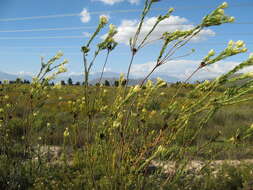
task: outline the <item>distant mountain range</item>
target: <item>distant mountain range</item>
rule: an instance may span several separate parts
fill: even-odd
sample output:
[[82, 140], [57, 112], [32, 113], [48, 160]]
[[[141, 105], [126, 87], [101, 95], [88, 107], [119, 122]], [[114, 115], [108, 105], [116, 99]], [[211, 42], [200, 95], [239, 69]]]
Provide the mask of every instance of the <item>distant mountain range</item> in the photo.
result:
[[21, 74], [11, 74], [0, 71], [0, 81], [9, 80], [16, 80], [18, 78], [29, 80], [31, 81], [32, 80], [32, 76]]
[[[20, 78], [24, 80], [28, 80], [31, 81], [33, 76], [21, 74], [10, 74], [3, 72], [0, 71], [0, 81], [7, 80], [15, 80], [18, 78]], [[114, 81], [119, 79], [120, 75], [120, 73], [113, 72], [107, 71], [108, 72], [104, 72], [102, 81], [103, 83], [106, 79], [107, 80], [112, 84], [114, 83]], [[79, 81], [80, 82], [84, 80], [84, 76], [80, 74], [81, 75], [73, 75], [65, 76], [61, 76], [56, 79], [55, 78], [55, 82], [58, 82], [62, 80], [67, 81], [69, 77], [70, 78], [71, 78], [74, 83]], [[157, 77], [159, 77], [166, 81], [170, 83], [174, 83], [175, 82], [180, 81], [180, 79], [175, 77], [171, 77], [166, 75], [153, 74], [150, 79], [155, 81]], [[94, 73], [90, 74], [89, 79], [89, 80], [91, 84], [95, 84], [99, 81], [101, 74], [100, 72], [96, 72], [98, 73]], [[129, 85], [132, 85], [139, 84], [143, 79], [144, 78], [132, 75], [130, 76]]]

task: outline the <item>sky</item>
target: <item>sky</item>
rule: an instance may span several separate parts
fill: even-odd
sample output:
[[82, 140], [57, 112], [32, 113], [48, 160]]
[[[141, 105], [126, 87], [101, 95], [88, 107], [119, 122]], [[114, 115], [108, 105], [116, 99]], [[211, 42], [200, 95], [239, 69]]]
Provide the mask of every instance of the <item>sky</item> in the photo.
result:
[[[130, 54], [130, 50], [127, 42], [134, 33], [144, 4], [144, 0], [47, 0], [40, 1], [29, 0], [0, 0], [0, 71], [10, 73], [15, 73], [36, 74], [40, 67], [40, 57], [44, 56], [46, 61], [56, 54], [60, 49], [64, 54], [63, 59], [69, 59], [68, 70], [68, 75], [82, 73], [83, 69], [82, 56], [80, 47], [87, 42], [89, 35], [93, 33], [99, 21], [99, 16], [104, 15], [109, 18], [109, 22], [117, 26], [119, 31], [115, 38], [119, 42], [118, 46], [110, 56], [106, 70], [121, 73], [125, 73], [129, 64]], [[192, 55], [170, 62], [163, 66], [155, 72], [170, 76], [177, 77], [181, 79], [187, 78], [198, 65], [203, 57], [213, 48], [217, 53], [221, 51], [226, 47], [229, 40], [244, 40], [249, 51], [243, 55], [238, 55], [204, 69], [197, 74], [196, 78], [217, 76], [232, 68], [247, 58], [250, 52], [253, 52], [253, 16], [252, 12], [253, 4], [252, 0], [228, 0], [229, 7], [225, 11], [226, 15], [234, 16], [236, 19], [235, 23], [212, 27], [204, 30], [199, 37], [180, 50], [177, 54], [179, 56], [188, 53], [193, 47], [196, 51]], [[201, 22], [201, 19], [224, 1], [218, 0], [204, 1], [202, 0], [163, 0], [153, 4], [152, 9], [145, 21], [143, 30], [140, 35], [145, 33], [155, 21], [157, 16], [161, 14], [165, 14], [171, 6], [175, 9], [171, 17], [159, 26], [152, 36], [154, 38], [159, 37], [162, 33], [167, 31], [171, 32], [177, 29], [187, 29]], [[158, 42], [143, 49], [137, 54], [131, 71], [133, 75], [141, 77], [145, 76], [153, 66], [162, 44]], [[104, 52], [98, 58], [91, 72], [97, 72], [101, 71], [105, 56]], [[91, 47], [92, 52], [96, 47], [96, 43], [100, 42], [108, 30], [108, 26], [100, 32]]]

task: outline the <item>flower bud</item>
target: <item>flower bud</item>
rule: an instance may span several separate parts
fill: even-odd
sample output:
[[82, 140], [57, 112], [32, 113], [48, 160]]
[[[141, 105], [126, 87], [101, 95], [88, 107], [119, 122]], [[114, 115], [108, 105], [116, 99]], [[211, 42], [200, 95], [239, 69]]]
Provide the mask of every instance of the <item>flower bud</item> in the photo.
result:
[[217, 11], [219, 14], [224, 15], [224, 10], [222, 9], [218, 9], [218, 11]]
[[221, 6], [219, 7], [223, 9], [228, 7], [228, 3], [227, 2], [223, 2]]
[[212, 49], [211, 49], [208, 54], [209, 58], [210, 57], [215, 55], [215, 51]]
[[228, 47], [229, 45], [230, 47], [234, 45], [234, 41], [232, 40], [231, 39], [228, 43]]
[[248, 49], [247, 48], [243, 48], [241, 51], [244, 53], [247, 52]]
[[245, 44], [242, 40], [238, 40], [236, 43], [237, 48], [240, 48], [244, 46]]
[[114, 33], [116, 30], [116, 26], [112, 24], [110, 24], [109, 27], [109, 33]]
[[100, 22], [103, 26], [104, 25], [108, 23], [108, 17], [104, 15], [101, 15], [100, 18]]
[[168, 11], [169, 15], [170, 14], [174, 11], [174, 8], [170, 8]]
[[65, 65], [61, 64], [58, 69], [58, 73], [63, 73], [67, 71], [67, 69], [63, 66]]
[[55, 57], [56, 59], [60, 59], [63, 55], [63, 54], [60, 50], [56, 55]]
[[228, 20], [228, 22], [232, 22], [231, 23], [235, 21], [235, 18], [234, 17], [230, 17]]

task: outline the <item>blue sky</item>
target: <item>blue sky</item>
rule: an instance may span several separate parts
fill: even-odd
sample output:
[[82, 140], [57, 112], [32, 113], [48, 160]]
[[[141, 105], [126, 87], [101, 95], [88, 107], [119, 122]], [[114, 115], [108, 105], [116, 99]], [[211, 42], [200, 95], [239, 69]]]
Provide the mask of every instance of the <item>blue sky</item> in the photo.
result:
[[[23, 72], [32, 74], [39, 70], [40, 62], [40, 56], [44, 56], [47, 59], [54, 55], [60, 49], [64, 54], [64, 58], [68, 59], [69, 63], [68, 67], [69, 73], [79, 73], [83, 70], [82, 65], [82, 56], [79, 47], [87, 41], [87, 33], [92, 33], [98, 22], [99, 17], [102, 13], [110, 16], [110, 22], [121, 28], [121, 33], [118, 38], [120, 43], [116, 50], [111, 56], [106, 70], [117, 72], [125, 72], [127, 68], [129, 60], [129, 48], [124, 42], [124, 36], [128, 36], [126, 28], [132, 26], [139, 17], [141, 11], [129, 12], [118, 12], [122, 10], [140, 10], [143, 6], [144, 0], [51, 0], [36, 1], [34, 0], [0, 0], [0, 71], [11, 73], [16, 73]], [[226, 24], [222, 26], [209, 28], [212, 29], [203, 34], [203, 39], [193, 42], [181, 50], [178, 55], [186, 53], [192, 48], [196, 48], [196, 52], [192, 55], [168, 64], [162, 67], [158, 72], [169, 75], [177, 76], [183, 79], [193, 70], [210, 49], [214, 49], [218, 52], [225, 48], [228, 40], [244, 40], [249, 51], [244, 55], [239, 55], [229, 59], [224, 62], [203, 71], [199, 76], [214, 75], [220, 74], [246, 58], [250, 52], [253, 52], [253, 16], [252, 12], [253, 4], [252, 0], [228, 0], [229, 8], [225, 9], [225, 13], [236, 18], [235, 24]], [[195, 25], [199, 23], [202, 17], [224, 1], [217, 0], [207, 1], [199, 0], [162, 0], [161, 2], [155, 3], [152, 10], [147, 19], [151, 19], [159, 14], [164, 13], [171, 7], [175, 8], [174, 16], [171, 22]], [[132, 72], [138, 76], [145, 75], [151, 67], [159, 51], [160, 44], [157, 43], [142, 50], [136, 58]], [[104, 59], [104, 55], [100, 55], [92, 72], [100, 71]], [[83, 22], [80, 14], [85, 8], [90, 15], [90, 19], [86, 17]], [[159, 27], [160, 31], [173, 30], [169, 26]], [[51, 15], [64, 15], [60, 17], [41, 18], [40, 16], [49, 16]], [[101, 36], [106, 33], [106, 28], [99, 36]], [[41, 31], [31, 31], [29, 30], [44, 29]], [[95, 42], [102, 40], [98, 37]], [[47, 29], [56, 29], [56, 30], [47, 31]]]

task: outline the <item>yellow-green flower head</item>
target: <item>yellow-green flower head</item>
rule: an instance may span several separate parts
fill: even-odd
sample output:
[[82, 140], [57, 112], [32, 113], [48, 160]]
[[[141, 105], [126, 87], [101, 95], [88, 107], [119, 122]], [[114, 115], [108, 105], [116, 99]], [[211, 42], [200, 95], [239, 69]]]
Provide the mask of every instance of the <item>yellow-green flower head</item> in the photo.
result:
[[10, 104], [6, 104], [6, 107], [9, 108], [12, 106]]
[[231, 47], [233, 46], [235, 42], [232, 40], [231, 39], [228, 43], [228, 46]]
[[228, 3], [227, 2], [223, 2], [221, 6], [219, 7], [223, 9], [228, 7]]
[[174, 8], [170, 8], [168, 11], [169, 14], [173, 12], [174, 10]]
[[62, 100], [62, 99], [61, 95], [58, 99], [61, 100]]
[[9, 99], [9, 97], [10, 96], [6, 95], [5, 94], [4, 99]]
[[117, 29], [115, 25], [111, 24], [109, 26], [109, 33], [111, 34], [115, 34], [113, 33], [117, 32]]
[[100, 18], [100, 22], [103, 26], [104, 25], [108, 23], [108, 17], [104, 15], [101, 15]]
[[58, 69], [58, 73], [63, 73], [67, 71], [67, 69], [63, 66], [65, 65], [61, 64]]
[[64, 60], [62, 63], [63, 65], [68, 63], [68, 61], [69, 60], [65, 59]]
[[241, 47], [245, 46], [245, 45], [244, 41], [240, 40], [239, 40], [235, 43], [237, 48], [241, 48]]
[[208, 54], [209, 58], [210, 57], [215, 55], [215, 51], [212, 49], [211, 49]]
[[60, 50], [56, 55], [55, 57], [56, 59], [60, 59], [63, 55], [63, 54]]
[[224, 15], [224, 10], [222, 9], [218, 9], [218, 11], [217, 11], [219, 14]]
[[4, 112], [4, 109], [2, 108], [0, 108], [0, 113]]
[[232, 23], [233, 22], [235, 21], [235, 18], [233, 17], [231, 17], [227, 20]]
[[149, 79], [146, 83], [146, 87], [148, 88], [152, 88], [153, 86], [153, 82], [150, 80]]
[[162, 86], [166, 85], [166, 82], [162, 79], [159, 77], [157, 79], [157, 84], [158, 86]]
[[253, 53], [250, 53], [249, 58], [249, 59], [253, 59]]
[[51, 125], [48, 121], [47, 126], [48, 127], [52, 126]]
[[162, 145], [160, 145], [157, 150], [157, 153], [164, 153], [166, 151], [166, 147], [165, 149]]
[[66, 128], [63, 135], [65, 136], [63, 137], [68, 137], [70, 135], [69, 130], [70, 129]]
[[113, 123], [113, 127], [116, 128], [120, 127], [121, 123], [118, 121], [114, 121]]
[[138, 85], [137, 85], [133, 88], [133, 92], [136, 93], [140, 92], [141, 90], [140, 86]]
[[240, 51], [244, 53], [248, 51], [248, 49], [246, 48], [244, 48]]

